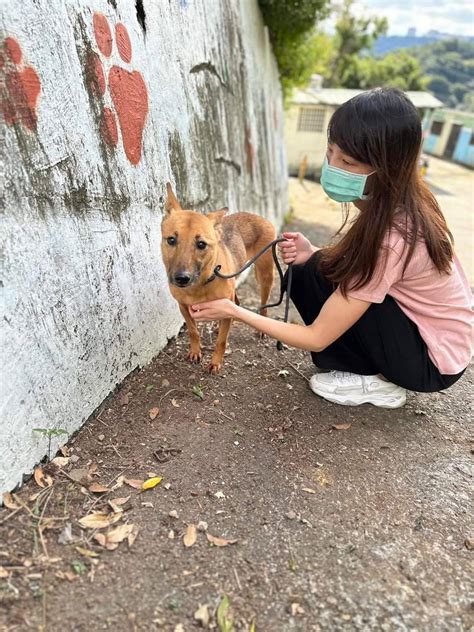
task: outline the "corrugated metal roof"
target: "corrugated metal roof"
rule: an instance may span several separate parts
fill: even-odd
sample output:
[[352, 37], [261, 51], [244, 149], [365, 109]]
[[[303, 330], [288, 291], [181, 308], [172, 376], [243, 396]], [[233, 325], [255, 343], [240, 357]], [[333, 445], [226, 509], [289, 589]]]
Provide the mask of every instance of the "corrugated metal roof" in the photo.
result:
[[[339, 89], [333, 88], [324, 88], [317, 90], [308, 89], [302, 90], [295, 90], [291, 101], [295, 104], [306, 105], [331, 105], [338, 106], [344, 103], [353, 97], [365, 91], [362, 90], [350, 89], [341, 88]], [[438, 108], [443, 106], [442, 102], [431, 94], [424, 91], [407, 91], [406, 94], [417, 108]]]

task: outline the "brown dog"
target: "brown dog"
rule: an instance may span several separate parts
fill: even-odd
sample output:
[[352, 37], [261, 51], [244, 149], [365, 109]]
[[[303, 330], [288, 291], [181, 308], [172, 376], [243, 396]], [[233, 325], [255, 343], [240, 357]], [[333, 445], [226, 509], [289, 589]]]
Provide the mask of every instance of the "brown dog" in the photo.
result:
[[[162, 254], [168, 277], [171, 294], [177, 301], [188, 328], [190, 339], [190, 349], [187, 357], [192, 362], [200, 362], [202, 357], [199, 332], [194, 321], [189, 314], [187, 305], [223, 298], [227, 298], [238, 303], [235, 287], [235, 279], [212, 278], [215, 267], [221, 265], [221, 274], [230, 274], [238, 270], [253, 256], [275, 238], [275, 229], [269, 221], [257, 215], [249, 213], [238, 213], [226, 216], [227, 208], [203, 215], [194, 211], [182, 209], [168, 182], [165, 213], [162, 223]], [[260, 287], [261, 306], [268, 302], [274, 276], [272, 255], [270, 249], [256, 261], [255, 270]], [[221, 368], [232, 318], [220, 321], [216, 345], [208, 370], [215, 375]]]

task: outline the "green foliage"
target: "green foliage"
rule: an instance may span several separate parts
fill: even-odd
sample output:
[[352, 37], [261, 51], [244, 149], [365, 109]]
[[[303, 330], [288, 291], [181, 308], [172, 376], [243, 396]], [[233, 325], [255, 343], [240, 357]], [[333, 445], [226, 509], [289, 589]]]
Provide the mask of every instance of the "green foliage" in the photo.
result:
[[349, 65], [343, 78], [344, 87], [353, 88], [368, 89], [381, 86], [395, 87], [404, 90], [425, 90], [428, 82], [428, 78], [423, 77], [419, 61], [402, 50], [390, 53], [381, 59], [370, 57], [354, 57]]
[[409, 53], [419, 60], [422, 71], [430, 78], [427, 87], [438, 98], [450, 107], [468, 110], [472, 108], [472, 101], [471, 97], [474, 90], [474, 41], [453, 39], [451, 40], [442, 40], [435, 43], [409, 49]]
[[293, 87], [302, 86], [308, 81], [323, 53], [323, 40], [315, 36], [315, 26], [317, 21], [327, 16], [328, 12], [328, 0], [258, 0], [264, 21], [269, 30], [274, 52], [277, 59], [284, 96], [288, 97]]
[[378, 37], [387, 32], [388, 26], [387, 18], [380, 18], [375, 16], [359, 17], [354, 16], [351, 11], [354, 0], [344, 0], [336, 22], [332, 59], [327, 76], [328, 84], [332, 87], [353, 87], [347, 85], [347, 76], [353, 74], [355, 65], [361, 52], [371, 49]]

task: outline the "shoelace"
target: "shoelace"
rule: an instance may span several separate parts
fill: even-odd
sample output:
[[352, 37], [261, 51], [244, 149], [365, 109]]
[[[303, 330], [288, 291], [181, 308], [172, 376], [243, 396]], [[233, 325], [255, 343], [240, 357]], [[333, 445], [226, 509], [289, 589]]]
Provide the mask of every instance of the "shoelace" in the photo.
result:
[[331, 371], [335, 378], [339, 380], [340, 382], [348, 384], [353, 384], [361, 387], [363, 393], [369, 393], [368, 382], [365, 376], [358, 375], [350, 372], [338, 371]]

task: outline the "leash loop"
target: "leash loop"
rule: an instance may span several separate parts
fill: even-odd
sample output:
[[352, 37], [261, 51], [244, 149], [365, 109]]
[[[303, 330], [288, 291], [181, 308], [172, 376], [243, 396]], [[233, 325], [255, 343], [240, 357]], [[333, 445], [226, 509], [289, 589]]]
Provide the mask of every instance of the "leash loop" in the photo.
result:
[[[222, 265], [217, 265], [214, 269], [213, 273], [206, 282], [207, 284], [216, 278], [230, 279], [238, 276], [256, 262], [256, 260], [271, 248], [273, 259], [279, 275], [280, 281], [280, 296], [278, 302], [261, 305], [259, 311], [265, 309], [279, 306], [282, 303], [285, 292], [284, 283], [284, 275], [277, 256], [276, 248], [277, 244], [288, 240], [284, 236], [274, 240], [264, 247], [260, 251], [244, 264], [242, 268], [236, 272], [229, 274], [223, 274], [220, 272]], [[284, 322], [288, 322], [289, 308], [289, 303], [291, 292], [293, 264], [288, 264], [288, 270], [285, 307]], [[282, 350], [283, 346], [281, 342], [277, 340], [277, 346], [278, 350]]]

